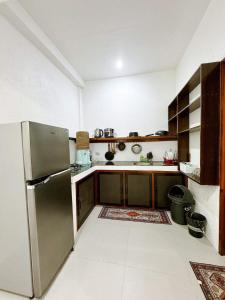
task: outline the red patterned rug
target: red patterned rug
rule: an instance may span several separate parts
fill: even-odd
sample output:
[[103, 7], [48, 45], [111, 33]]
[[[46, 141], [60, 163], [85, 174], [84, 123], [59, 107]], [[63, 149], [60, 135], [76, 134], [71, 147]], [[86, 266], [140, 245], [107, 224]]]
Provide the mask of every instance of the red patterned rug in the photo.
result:
[[192, 268], [196, 276], [200, 283], [201, 288], [207, 300], [225, 300], [225, 266], [219, 266], [207, 264], [192, 262], [190, 262]]
[[128, 221], [141, 222], [160, 224], [171, 224], [171, 222], [166, 211], [157, 210], [145, 209], [124, 208], [108, 207], [103, 207], [99, 215], [99, 218]]

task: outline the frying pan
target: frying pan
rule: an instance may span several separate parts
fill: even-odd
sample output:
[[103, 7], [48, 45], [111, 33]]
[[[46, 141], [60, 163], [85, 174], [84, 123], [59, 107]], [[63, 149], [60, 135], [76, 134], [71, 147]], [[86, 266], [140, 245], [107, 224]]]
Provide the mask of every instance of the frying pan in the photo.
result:
[[111, 150], [111, 147], [109, 142], [108, 145], [108, 150], [105, 154], [105, 158], [109, 161], [113, 160], [114, 158], [114, 154]]
[[125, 143], [123, 142], [119, 142], [117, 146], [120, 151], [124, 151], [126, 147]]

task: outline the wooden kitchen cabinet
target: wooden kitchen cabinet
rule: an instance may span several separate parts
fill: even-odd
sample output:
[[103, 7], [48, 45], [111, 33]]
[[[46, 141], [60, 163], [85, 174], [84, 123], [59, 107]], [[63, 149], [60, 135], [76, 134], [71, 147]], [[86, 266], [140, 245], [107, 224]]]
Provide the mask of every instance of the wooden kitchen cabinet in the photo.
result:
[[114, 172], [108, 171], [104, 172], [100, 171], [97, 176], [96, 197], [97, 203], [104, 205], [115, 205], [127, 207], [140, 207], [160, 209], [170, 209], [170, 202], [167, 195], [169, 187], [176, 184], [184, 184], [184, 176], [178, 172], [148, 172], [134, 171]]
[[78, 228], [81, 226], [88, 216], [94, 207], [95, 205], [94, 186], [94, 175], [91, 175], [78, 182], [76, 186], [77, 192], [76, 191], [77, 209], [77, 218]]
[[152, 207], [152, 178], [151, 174], [129, 173], [128, 172], [125, 176], [125, 200], [126, 206], [145, 207]]
[[169, 209], [170, 207], [170, 201], [167, 195], [168, 193], [169, 188], [174, 185], [179, 184], [183, 185], [184, 183], [184, 176], [181, 174], [167, 174], [165, 173], [157, 174], [158, 173], [154, 174], [154, 184], [155, 204], [155, 208], [158, 209]]
[[99, 173], [98, 176], [98, 196], [97, 196], [99, 205], [100, 204], [113, 205], [123, 205], [123, 194], [124, 190], [123, 183], [123, 173], [119, 172], [108, 172], [106, 173]]

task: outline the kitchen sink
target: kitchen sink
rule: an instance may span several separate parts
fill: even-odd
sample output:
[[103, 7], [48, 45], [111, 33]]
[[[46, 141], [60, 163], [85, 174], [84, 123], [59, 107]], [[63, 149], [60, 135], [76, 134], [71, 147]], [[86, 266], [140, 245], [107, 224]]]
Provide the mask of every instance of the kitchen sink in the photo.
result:
[[148, 162], [133, 162], [134, 165], [143, 166], [149, 166], [154, 165], [152, 163]]

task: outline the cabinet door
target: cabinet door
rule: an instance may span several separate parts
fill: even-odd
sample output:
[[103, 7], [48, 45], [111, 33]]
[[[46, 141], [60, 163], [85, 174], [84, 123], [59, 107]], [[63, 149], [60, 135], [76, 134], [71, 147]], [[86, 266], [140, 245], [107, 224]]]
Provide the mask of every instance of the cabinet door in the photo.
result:
[[78, 226], [79, 228], [86, 219], [93, 208], [95, 203], [94, 202], [94, 177], [93, 175], [82, 181], [77, 184], [77, 208], [78, 222]]
[[122, 205], [123, 203], [123, 173], [100, 173], [99, 176], [99, 204], [118, 205]]
[[170, 207], [170, 199], [169, 199], [167, 194], [170, 187], [177, 184], [183, 184], [183, 175], [175, 174], [155, 174], [155, 207], [161, 209], [169, 209]]
[[135, 174], [127, 174], [126, 177], [126, 204], [129, 206], [151, 207], [152, 205], [152, 184], [151, 175], [147, 174], [137, 174], [133, 173]]

